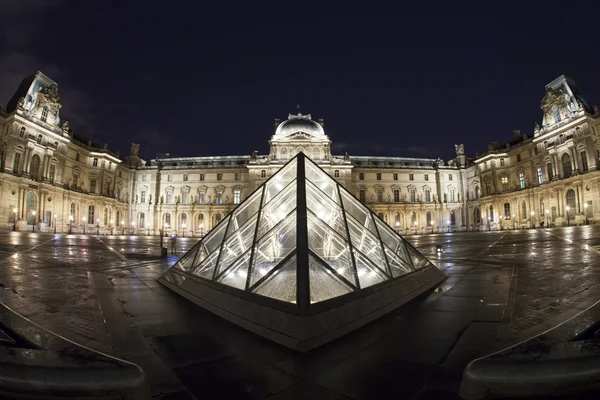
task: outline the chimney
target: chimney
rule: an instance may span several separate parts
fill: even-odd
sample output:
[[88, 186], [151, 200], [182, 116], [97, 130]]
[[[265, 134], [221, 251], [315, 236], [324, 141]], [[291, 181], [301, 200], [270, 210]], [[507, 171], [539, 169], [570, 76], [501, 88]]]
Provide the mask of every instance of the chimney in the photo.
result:
[[318, 119], [318, 123], [323, 127], [324, 127], [324, 121], [321, 117], [321, 119]]

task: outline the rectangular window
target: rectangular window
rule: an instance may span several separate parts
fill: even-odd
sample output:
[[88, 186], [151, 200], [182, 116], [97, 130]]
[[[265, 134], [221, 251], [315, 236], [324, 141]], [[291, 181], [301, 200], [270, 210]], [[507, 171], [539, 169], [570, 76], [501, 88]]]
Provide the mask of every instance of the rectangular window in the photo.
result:
[[424, 176], [424, 180], [427, 181], [429, 181], [429, 177], [428, 174], [425, 174]]
[[168, 204], [172, 204], [173, 202], [173, 196], [172, 192], [167, 192], [166, 203]]
[[414, 181], [414, 174], [410, 173], [412, 174], [409, 174], [409, 179], [410, 181]]
[[185, 191], [183, 192], [182, 193], [182, 204], [188, 204], [189, 198], [189, 192]]
[[89, 206], [88, 209], [88, 224], [94, 224], [94, 217], [95, 207], [93, 206]]
[[183, 181], [188, 181], [188, 176], [189, 175], [185, 174], [183, 176]]
[[547, 165], [547, 175], [548, 181], [551, 181], [553, 178], [553, 170], [552, 165], [553, 164], [549, 163]]
[[359, 180], [364, 180], [364, 173], [360, 172], [359, 175]]
[[519, 162], [521, 161], [521, 155], [519, 154], [517, 154], [516, 158], [518, 163]]
[[97, 179], [93, 178], [91, 179], [90, 180], [90, 193], [95, 193], [96, 191], [96, 180]]
[[538, 155], [538, 150], [537, 146], [533, 148], [534, 154], [534, 155]]
[[586, 151], [582, 151], [581, 153], [580, 151], [581, 163], [581, 168], [583, 172], [588, 171], [588, 165]]
[[216, 191], [216, 195], [215, 202], [217, 204], [222, 204], [222, 191]]
[[233, 191], [234, 198], [233, 200], [234, 204], [239, 204], [241, 200], [241, 191], [238, 189], [237, 189]]
[[221, 181], [223, 178], [223, 174], [221, 173], [217, 173], [217, 181]]
[[74, 188], [77, 188], [78, 184], [78, 176], [77, 174], [73, 174], [72, 179], [72, 184]]
[[505, 191], [507, 191], [509, 189], [508, 182], [508, 177], [504, 176], [502, 177], [501, 178], [502, 190]]
[[538, 184], [542, 184], [543, 182], [543, 175], [542, 168], [538, 166], [537, 171]]
[[519, 185], [521, 189], [524, 189], [525, 187], [525, 183], [524, 174], [525, 173], [521, 172], [518, 174], [519, 178]]
[[429, 189], [426, 189], [425, 192], [425, 201], [427, 202], [431, 202], [431, 193]]
[[501, 167], [505, 165], [504, 163], [504, 159], [502, 157], [500, 160], [500, 165]]
[[401, 190], [395, 189], [393, 191], [394, 198], [394, 202], [400, 202], [400, 191]]
[[453, 175], [451, 174], [448, 175], [448, 180], [451, 181], [453, 180]]
[[168, 182], [172, 182], [172, 175], [167, 175], [167, 180]]
[[398, 180], [398, 175], [399, 174], [395, 173], [393, 175], [393, 180], [396, 181]]
[[205, 202], [204, 197], [205, 193], [203, 192], [202, 192], [198, 194], [198, 203], [200, 204], [204, 204]]
[[377, 180], [382, 180], [382, 176], [381, 173], [377, 173], [376, 176]]
[[410, 193], [410, 202], [415, 202], [416, 200], [416, 191], [413, 189], [411, 189], [409, 193]]
[[13, 173], [18, 174], [19, 172], [20, 161], [21, 155], [20, 153], [16, 153], [14, 154], [13, 169]]
[[78, 153], [76, 153], [76, 158], [75, 156], [76, 161], [80, 161], [80, 154]]
[[53, 184], [55, 177], [55, 165], [50, 165], [49, 172], [49, 179]]
[[379, 189], [377, 191], [377, 202], [383, 202], [383, 190]]
[[203, 181], [205, 180], [205, 174], [200, 174], [200, 179], [198, 180]]
[[146, 199], [146, 191], [144, 190], [142, 190], [140, 196], [140, 201], [141, 203], [145, 203]]
[[366, 203], [366, 191], [364, 190], [359, 190], [359, 199], [362, 203]]
[[240, 173], [235, 173], [234, 175], [234, 179], [235, 181], [239, 181], [240, 179]]
[[450, 200], [450, 202], [455, 202], [455, 194], [454, 190], [451, 190], [449, 194]]

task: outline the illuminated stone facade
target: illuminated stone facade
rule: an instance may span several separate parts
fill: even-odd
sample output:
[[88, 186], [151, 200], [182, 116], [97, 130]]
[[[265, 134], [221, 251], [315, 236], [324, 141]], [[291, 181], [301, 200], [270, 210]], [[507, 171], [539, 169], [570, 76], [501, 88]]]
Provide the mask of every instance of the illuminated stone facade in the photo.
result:
[[455, 146], [456, 157], [448, 161], [429, 158], [378, 157], [331, 154], [331, 141], [325, 132], [323, 120], [313, 120], [310, 115], [290, 114], [284, 122], [276, 119], [269, 153], [239, 156], [185, 157], [162, 156], [146, 162], [139, 158], [139, 145], [132, 145], [130, 154], [125, 157], [77, 136], [59, 116], [61, 106], [57, 83], [38, 72], [24, 79], [7, 106], [0, 111], [0, 206], [1, 226], [20, 230], [33, 229], [32, 224], [42, 231], [101, 233], [133, 233], [142, 235], [173, 234], [201, 237], [300, 151], [304, 153], [396, 230], [402, 234], [481, 229], [517, 228], [540, 224], [540, 213], [554, 224], [581, 223], [600, 214], [600, 188], [597, 182], [598, 149], [596, 145], [600, 112], [588, 105], [572, 80], [561, 76], [548, 85], [542, 103], [543, 117], [541, 126], [536, 125], [533, 136], [518, 133], [505, 144], [492, 143], [487, 153], [472, 159], [466, 158], [463, 145]]

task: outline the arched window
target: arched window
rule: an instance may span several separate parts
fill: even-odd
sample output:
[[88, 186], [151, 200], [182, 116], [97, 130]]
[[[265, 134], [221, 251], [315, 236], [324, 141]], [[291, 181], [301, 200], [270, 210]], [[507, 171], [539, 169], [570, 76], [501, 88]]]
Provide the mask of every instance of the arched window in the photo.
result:
[[29, 192], [26, 197], [26, 210], [27, 223], [31, 225], [35, 224], [36, 220], [36, 204], [37, 206], [36, 196], [31, 192]]
[[521, 219], [523, 220], [527, 219], [527, 208], [526, 201], [523, 200], [521, 204]]
[[334, 173], [334, 177], [339, 178], [340, 174], [339, 170], [335, 170]]
[[556, 123], [560, 122], [561, 118], [560, 119], [560, 114], [559, 110], [557, 106], [554, 106], [553, 109], [553, 113], [555, 121], [555, 123]]
[[104, 211], [103, 225], [106, 226], [108, 225], [109, 217], [109, 209], [106, 207]]
[[571, 209], [575, 210], [576, 202], [576, 195], [574, 190], [573, 189], [569, 189], [567, 192], [566, 197], [566, 205], [570, 207]]
[[566, 152], [561, 158], [561, 159], [563, 166], [563, 173], [564, 178], [566, 178], [570, 177], [572, 173], [571, 158]]
[[220, 223], [222, 219], [222, 215], [220, 214], [216, 214], [215, 217], [215, 226], [219, 224]]
[[117, 226], [118, 225], [120, 224], [121, 216], [121, 212], [119, 209], [116, 214], [116, 219], [115, 221]]
[[74, 218], [72, 219], [75, 220], [77, 216], [76, 213], [76, 203], [72, 202], [70, 206], [70, 216]]
[[416, 226], [417, 224], [417, 216], [416, 212], [412, 212], [411, 215], [411, 224], [412, 226]]
[[506, 202], [508, 203], [504, 203], [504, 218], [506, 219], [510, 219], [511, 217], [510, 203]]
[[41, 116], [41, 121], [45, 122], [47, 121], [48, 113], [48, 109], [45, 105], [42, 109]]
[[204, 216], [203, 214], [199, 214], [198, 216], [198, 220], [197, 224], [198, 228], [197, 228], [200, 232], [202, 234], [204, 230]]
[[181, 215], [181, 229], [186, 229], [188, 227], [187, 224], [187, 213], [186, 215], [185, 213]]
[[432, 219], [432, 215], [430, 211], [427, 211], [426, 214], [426, 226], [429, 227], [431, 226]]
[[39, 135], [38, 135], [37, 139], [37, 143], [40, 144], [42, 143], [43, 136], [41, 134]]
[[494, 221], [494, 214], [493, 205], [490, 205], [489, 208], [489, 221], [492, 222]]
[[481, 212], [479, 208], [477, 206], [474, 210], [474, 223], [477, 224], [481, 224]]
[[479, 186], [476, 186], [475, 189], [475, 197], [477, 200], [480, 196], [480, 190]]
[[170, 213], [166, 213], [165, 216], [165, 222], [164, 220], [165, 228], [169, 229], [168, 228], [170, 227], [171, 223], [171, 215]]
[[261, 170], [260, 174], [261, 178], [266, 178], [266, 170]]
[[98, 166], [98, 158], [93, 158], [93, 166], [96, 167]]
[[94, 224], [95, 209], [94, 205], [90, 205], [88, 208], [88, 224]]
[[456, 225], [456, 216], [455, 211], [451, 211], [450, 216], [450, 222], [452, 226]]
[[386, 221], [385, 215], [383, 213], [379, 213], [377, 214], [380, 219], [384, 221]]
[[145, 213], [141, 212], [139, 215], [139, 228], [145, 228]]
[[40, 164], [41, 161], [39, 156], [37, 154], [32, 157], [30, 165], [30, 175], [33, 180], [39, 180], [39, 176]]
[[25, 137], [26, 129], [25, 127], [21, 127], [20, 130], [20, 137], [23, 138]]

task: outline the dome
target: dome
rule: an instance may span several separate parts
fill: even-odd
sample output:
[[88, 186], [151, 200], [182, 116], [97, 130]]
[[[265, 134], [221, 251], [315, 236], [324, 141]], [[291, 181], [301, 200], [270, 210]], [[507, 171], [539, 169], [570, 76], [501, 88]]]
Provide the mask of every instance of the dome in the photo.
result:
[[285, 137], [298, 132], [303, 132], [315, 137], [324, 137], [325, 135], [323, 128], [318, 122], [312, 120], [310, 114], [306, 115], [293, 115], [289, 114], [288, 120], [282, 122], [277, 128], [275, 136]]

